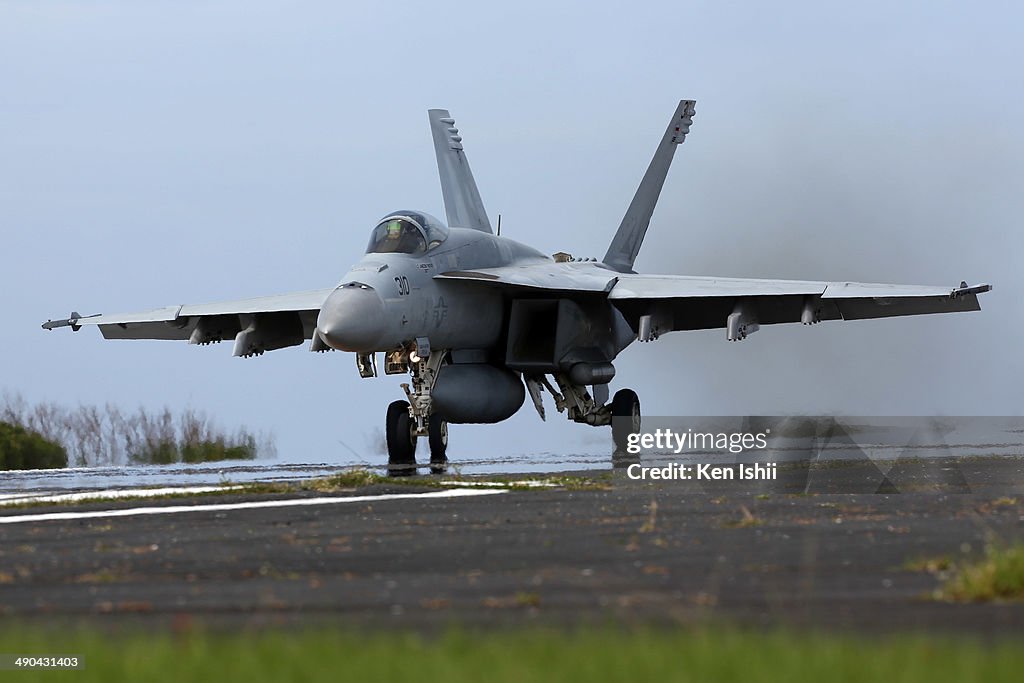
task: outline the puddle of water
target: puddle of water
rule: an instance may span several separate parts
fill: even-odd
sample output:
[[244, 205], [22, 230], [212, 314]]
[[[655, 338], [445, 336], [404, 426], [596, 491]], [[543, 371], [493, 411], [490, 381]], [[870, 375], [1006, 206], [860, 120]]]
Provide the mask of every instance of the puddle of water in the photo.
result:
[[[8, 471], [0, 474], [0, 499], [17, 495], [35, 495], [149, 487], [212, 486], [235, 483], [296, 481], [328, 476], [357, 467], [384, 474], [387, 470], [384, 455], [361, 458], [354, 453], [333, 462], [249, 461], [141, 466], [135, 465], [49, 470]], [[858, 444], [833, 441], [819, 446], [816, 458], [823, 460], [863, 459], [892, 460], [906, 457], [923, 458], [945, 457], [1020, 456], [1024, 453], [1024, 429], [1007, 429], [1006, 425], [993, 426], [995, 418], [966, 418], [956, 431], [939, 435], [936, 441], [914, 441], [912, 445], [883, 431], [873, 433], [871, 427], [855, 432]], [[449, 462], [448, 475], [471, 475], [568, 472], [611, 468], [613, 464], [610, 451], [594, 445], [593, 450], [570, 453], [539, 452], [491, 457], [458, 457]], [[807, 448], [780, 436], [775, 448], [733, 455], [703, 451], [643, 453], [643, 463], [651, 466], [700, 462], [716, 463], [785, 461], [807, 457]], [[420, 453], [421, 473], [427, 472], [426, 456]], [[1020, 418], [1009, 418], [1012, 427], [1020, 422]], [[904, 418], [895, 420], [920, 420], [924, 418]]]

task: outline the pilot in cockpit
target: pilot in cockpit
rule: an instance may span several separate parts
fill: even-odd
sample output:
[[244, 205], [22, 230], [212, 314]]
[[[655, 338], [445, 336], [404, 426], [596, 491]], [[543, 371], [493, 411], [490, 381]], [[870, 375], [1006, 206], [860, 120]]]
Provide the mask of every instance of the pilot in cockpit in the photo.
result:
[[[393, 216], [379, 223], [374, 229], [366, 253], [391, 253], [420, 254], [427, 250], [427, 245], [424, 232], [419, 224], [412, 219], [402, 216]], [[431, 246], [435, 246], [443, 242], [447, 231], [433, 227]]]
[[407, 221], [396, 219], [387, 222], [384, 227], [384, 234], [377, 251], [387, 253], [415, 253], [422, 250], [423, 238], [417, 228]]
[[402, 237], [403, 231], [402, 221], [398, 220], [392, 220], [387, 223], [385, 227], [385, 245], [383, 250], [393, 252], [398, 250], [397, 246]]

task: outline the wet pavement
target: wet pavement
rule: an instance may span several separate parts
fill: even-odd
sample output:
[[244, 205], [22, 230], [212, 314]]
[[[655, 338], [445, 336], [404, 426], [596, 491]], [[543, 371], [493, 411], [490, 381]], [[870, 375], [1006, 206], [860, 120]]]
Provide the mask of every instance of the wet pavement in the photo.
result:
[[486, 491], [467, 487], [456, 497], [409, 480], [336, 493], [195, 496], [7, 508], [0, 513], [0, 614], [17, 619], [141, 620], [154, 624], [191, 619], [235, 625], [327, 622], [432, 629], [452, 624], [652, 622], [693, 623], [714, 619], [751, 624], [784, 624], [877, 630], [917, 628], [994, 633], [1024, 629], [1024, 603], [953, 605], [930, 599], [942, 577], [905, 568], [910, 561], [934, 557], [978, 557], [988, 541], [1024, 540], [1024, 461], [1013, 457], [906, 460], [898, 473], [861, 461], [829, 466], [780, 468], [778, 481], [633, 481], [621, 469], [588, 472], [597, 487]]

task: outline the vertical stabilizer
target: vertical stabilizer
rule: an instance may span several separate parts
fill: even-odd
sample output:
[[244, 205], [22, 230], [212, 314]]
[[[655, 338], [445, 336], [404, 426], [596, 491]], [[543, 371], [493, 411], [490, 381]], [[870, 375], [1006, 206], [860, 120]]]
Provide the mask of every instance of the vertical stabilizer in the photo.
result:
[[677, 146], [683, 142], [689, 130], [695, 110], [695, 100], [682, 100], [675, 111], [666, 131], [617, 231], [602, 262], [620, 272], [632, 272], [634, 263], [647, 230]]
[[490, 233], [493, 232], [481, 199], [462, 145], [462, 139], [453, 119], [447, 110], [432, 109], [428, 111], [448, 225], [455, 227], [471, 228]]

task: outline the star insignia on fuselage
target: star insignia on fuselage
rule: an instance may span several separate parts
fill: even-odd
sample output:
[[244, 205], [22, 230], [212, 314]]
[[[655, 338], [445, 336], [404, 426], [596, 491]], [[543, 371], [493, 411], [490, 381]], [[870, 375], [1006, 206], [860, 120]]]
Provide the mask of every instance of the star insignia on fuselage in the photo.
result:
[[435, 326], [439, 327], [446, 318], [448, 310], [448, 306], [443, 296], [439, 298], [433, 309]]

